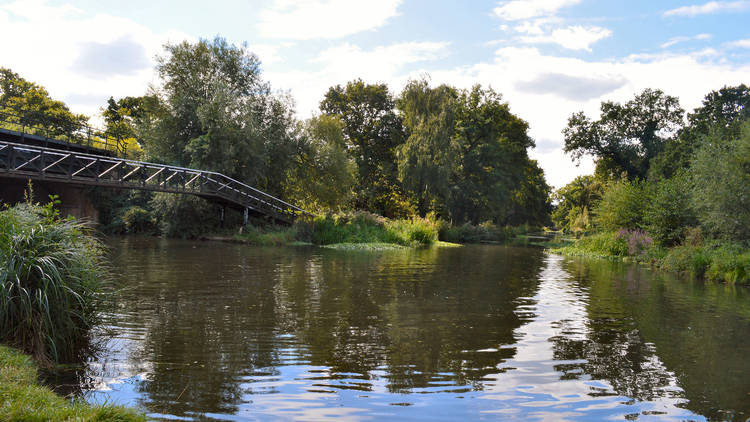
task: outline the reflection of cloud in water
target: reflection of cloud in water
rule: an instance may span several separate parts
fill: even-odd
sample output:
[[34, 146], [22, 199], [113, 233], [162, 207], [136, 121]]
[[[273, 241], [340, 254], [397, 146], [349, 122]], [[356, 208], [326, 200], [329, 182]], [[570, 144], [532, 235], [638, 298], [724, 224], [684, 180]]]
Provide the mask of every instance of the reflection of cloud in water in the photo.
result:
[[[584, 353], [573, 359], [560, 360], [554, 347], [561, 342], [576, 342], [585, 344], [594, 349], [598, 346], [591, 339], [596, 337], [592, 331], [587, 306], [589, 292], [570, 283], [571, 276], [561, 268], [562, 256], [548, 255], [547, 266], [541, 274], [538, 292], [531, 300], [533, 304], [518, 308], [524, 316], [533, 316], [530, 321], [516, 330], [516, 356], [504, 363], [504, 367], [514, 368], [496, 376], [495, 381], [488, 384], [480, 398], [495, 401], [497, 409], [484, 413], [496, 413], [512, 418], [556, 421], [583, 418], [588, 420], [619, 419], [624, 415], [660, 415], [671, 418], [704, 420], [681, 407], [685, 402], [675, 376], [666, 369], [655, 354], [647, 357], [641, 364], [640, 372], [631, 373], [632, 381], [638, 381], [642, 373], [657, 373], [661, 384], [650, 393], [657, 401], [640, 401], [621, 395], [607, 379], [592, 380], [588, 370], [592, 358]], [[618, 350], [624, 354], [628, 350]]]

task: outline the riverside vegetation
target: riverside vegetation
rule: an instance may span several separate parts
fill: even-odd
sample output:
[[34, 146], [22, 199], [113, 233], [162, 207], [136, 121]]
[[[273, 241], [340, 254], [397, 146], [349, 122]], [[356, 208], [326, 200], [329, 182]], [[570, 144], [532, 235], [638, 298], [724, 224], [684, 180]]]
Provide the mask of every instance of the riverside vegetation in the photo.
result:
[[79, 362], [89, 346], [89, 331], [98, 320], [98, 299], [100, 282], [106, 277], [101, 246], [85, 227], [71, 219], [60, 218], [53, 199], [45, 207], [35, 204], [29, 199], [24, 203], [0, 210], [0, 322], [0, 341], [17, 349], [0, 345], [0, 420], [44, 421], [49, 420], [102, 420], [137, 421], [145, 418], [131, 410], [115, 406], [92, 406], [79, 401], [73, 402], [64, 399], [38, 383], [36, 370], [27, 354], [32, 356], [37, 364], [49, 368], [58, 363]]
[[552, 219], [567, 231], [584, 236], [573, 244], [558, 250], [564, 254], [601, 256], [627, 259], [651, 264], [666, 270], [682, 272], [712, 280], [744, 284], [750, 284], [750, 106], [750, 88], [741, 85], [736, 87], [725, 87], [706, 96], [701, 106], [688, 115], [688, 125], [682, 125], [682, 112], [676, 99], [656, 90], [647, 90], [626, 104], [602, 103], [602, 119], [593, 122], [581, 113], [572, 116], [565, 131], [566, 150], [576, 155], [588, 153], [598, 158], [595, 175], [579, 177], [556, 193], [558, 204]]

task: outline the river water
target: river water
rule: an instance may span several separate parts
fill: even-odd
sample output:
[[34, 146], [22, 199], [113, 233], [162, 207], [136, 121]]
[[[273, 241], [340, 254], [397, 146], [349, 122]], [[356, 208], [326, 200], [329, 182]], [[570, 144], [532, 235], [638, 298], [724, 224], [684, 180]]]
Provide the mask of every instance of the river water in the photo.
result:
[[169, 420], [554, 420], [746, 420], [750, 415], [750, 294], [743, 288], [686, 280], [628, 265], [567, 259], [538, 249], [490, 245], [373, 252], [341, 251], [310, 247], [264, 248], [209, 242], [197, 242], [144, 238], [111, 239], [111, 261], [121, 289], [101, 328], [102, 351], [90, 363], [83, 380], [87, 401], [125, 404], [143, 409], [151, 418]]

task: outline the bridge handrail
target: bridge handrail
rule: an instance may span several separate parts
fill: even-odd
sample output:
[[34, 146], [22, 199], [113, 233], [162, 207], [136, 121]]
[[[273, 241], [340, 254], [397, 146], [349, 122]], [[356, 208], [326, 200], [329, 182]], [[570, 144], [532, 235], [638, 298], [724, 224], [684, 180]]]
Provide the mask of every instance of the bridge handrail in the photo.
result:
[[[263, 202], [279, 211], [283, 213], [290, 213], [303, 214], [312, 216], [313, 214], [306, 211], [296, 206], [234, 179], [221, 173], [210, 171], [201, 170], [166, 164], [148, 162], [118, 157], [108, 157], [99, 155], [80, 152], [76, 152], [74, 156], [78, 157], [112, 163], [121, 162], [135, 167], [160, 168], [170, 171], [179, 171], [195, 175], [205, 175], [207, 180], [226, 186], [234, 185], [230, 187], [239, 193], [243, 189], [251, 192], [256, 195], [251, 197]], [[45, 151], [61, 154], [66, 154], [69, 152], [50, 148], [39, 147], [2, 141], [0, 144], [10, 145], [17, 149], [37, 153], [42, 153]], [[212, 179], [208, 176], [212, 176], [220, 181]], [[254, 197], [259, 195], [259, 199]]]
[[[42, 137], [47, 140], [64, 142], [103, 150], [111, 152], [118, 156], [124, 157], [127, 150], [127, 143], [119, 137], [106, 134], [105, 130], [83, 123], [62, 124], [54, 121], [49, 117], [40, 112], [18, 113], [19, 112], [0, 111], [0, 129], [5, 124], [20, 127], [20, 131], [10, 128], [8, 129], [25, 134]], [[35, 131], [26, 131], [30, 128]], [[59, 139], [66, 136], [68, 139]]]

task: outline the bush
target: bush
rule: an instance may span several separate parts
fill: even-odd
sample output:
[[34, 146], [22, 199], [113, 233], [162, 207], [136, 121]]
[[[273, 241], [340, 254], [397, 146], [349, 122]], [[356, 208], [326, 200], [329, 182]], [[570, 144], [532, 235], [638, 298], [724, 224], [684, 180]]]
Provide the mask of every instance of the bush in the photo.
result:
[[132, 206], [123, 213], [121, 218], [126, 233], [131, 233], [154, 234], [158, 233], [158, 228], [156, 224], [155, 219], [150, 212], [141, 207], [136, 206]]
[[84, 226], [70, 219], [61, 220], [51, 203], [43, 207], [26, 202], [0, 212], [0, 324], [0, 341], [13, 345], [32, 355], [42, 364], [48, 364], [52, 361], [75, 361], [88, 343], [88, 331], [97, 320], [95, 301], [101, 278], [106, 274], [102, 258], [102, 248], [98, 241], [88, 234]]
[[671, 248], [661, 262], [661, 267], [667, 271], [683, 272], [700, 277], [704, 275], [710, 263], [710, 259], [702, 247], [690, 245], [684, 245]]
[[710, 254], [710, 264], [706, 272], [706, 276], [709, 280], [724, 281], [730, 283], [747, 283], [750, 279], [750, 252], [738, 245], [733, 245], [722, 245], [712, 250]]
[[685, 237], [686, 229], [696, 223], [690, 202], [689, 187], [686, 177], [678, 176], [672, 179], [662, 180], [656, 185], [650, 202], [646, 208], [645, 217], [645, 225], [649, 232], [659, 244], [666, 246], [673, 246], [680, 243]]
[[624, 180], [610, 184], [606, 188], [601, 199], [594, 208], [594, 221], [597, 227], [604, 231], [614, 231], [622, 228], [629, 229], [644, 229], [644, 205], [649, 203], [649, 196], [647, 186], [644, 182], [632, 182]]
[[153, 196], [150, 204], [156, 221], [162, 234], [169, 237], [184, 238], [196, 238], [212, 231], [219, 227], [220, 220], [218, 207], [201, 198], [195, 196], [167, 193], [158, 193]]
[[570, 249], [586, 254], [590, 254], [617, 257], [624, 257], [629, 255], [629, 249], [628, 242], [624, 237], [620, 236], [615, 232], [602, 232], [590, 236], [579, 239]]
[[693, 186], [691, 196], [698, 220], [707, 234], [734, 241], [750, 240], [750, 121], [743, 126], [742, 134], [738, 138], [726, 142], [719, 133], [713, 133], [706, 138], [696, 154], [690, 169], [693, 181]]

